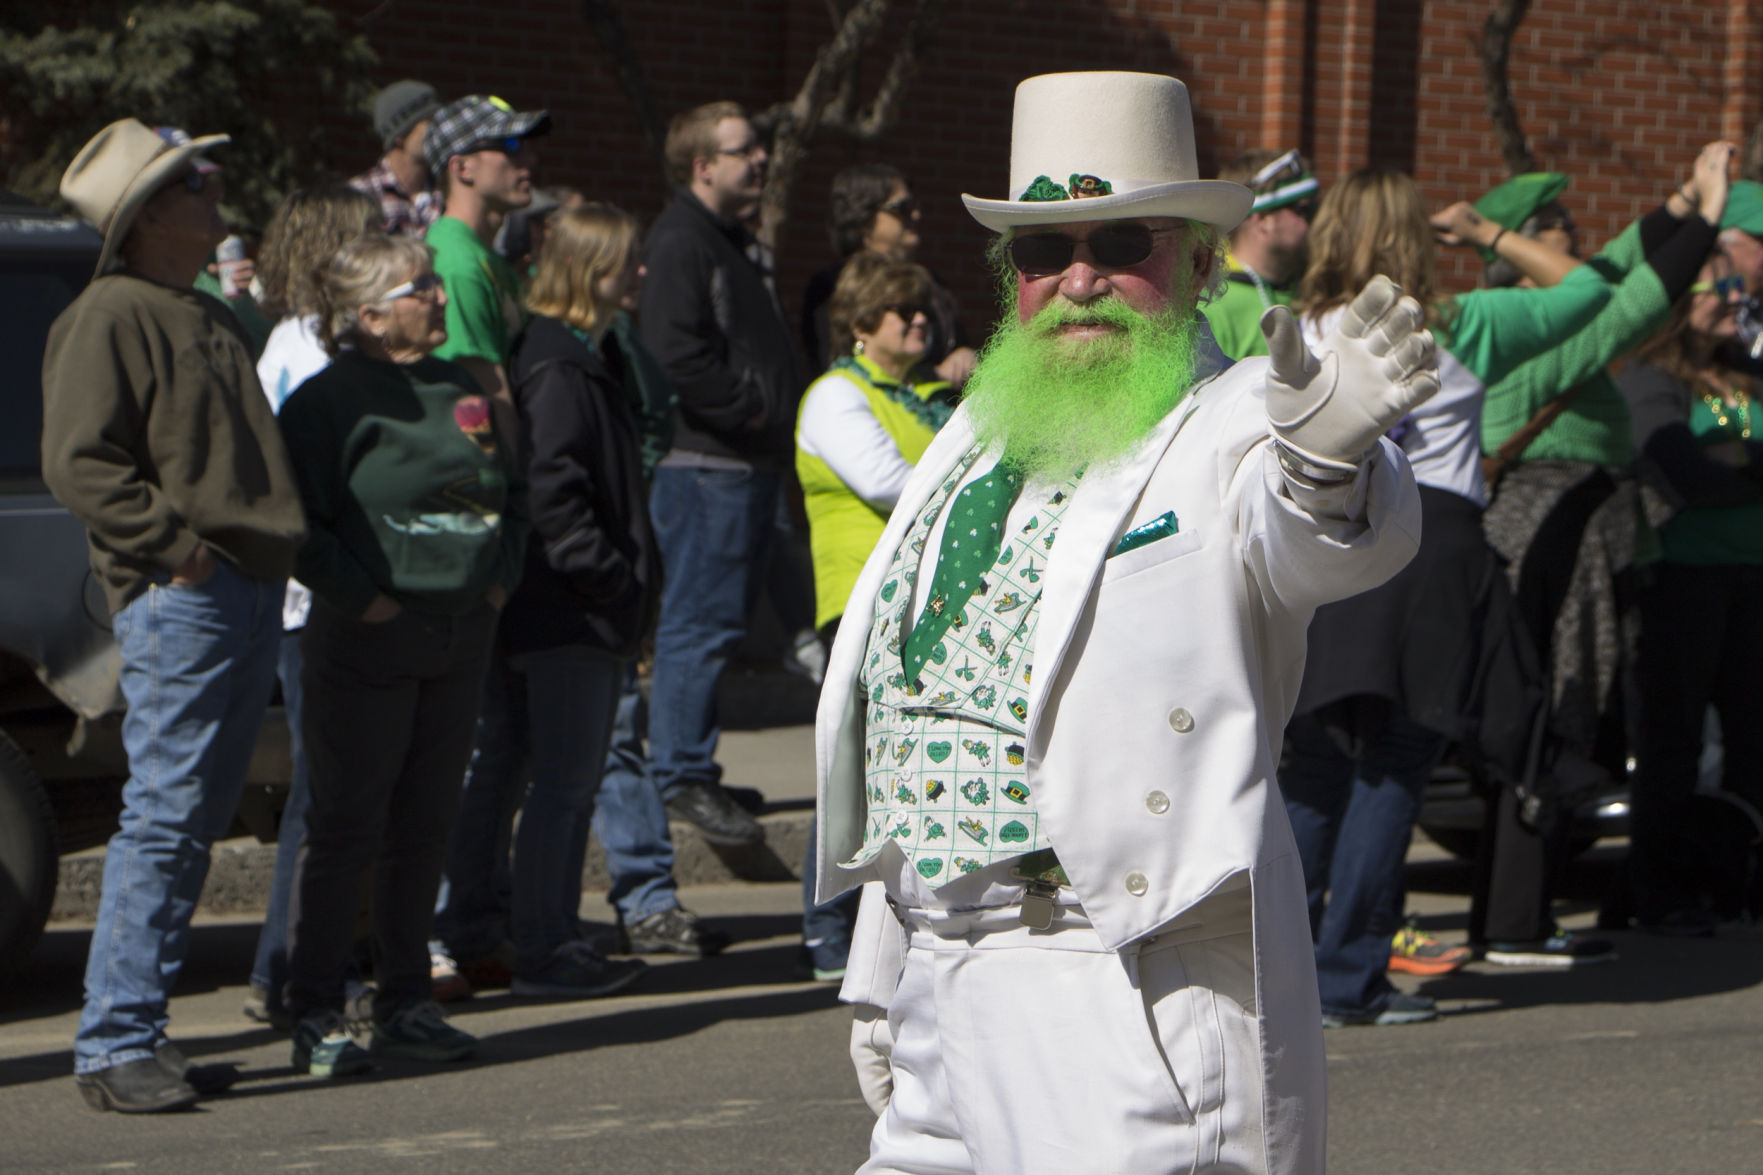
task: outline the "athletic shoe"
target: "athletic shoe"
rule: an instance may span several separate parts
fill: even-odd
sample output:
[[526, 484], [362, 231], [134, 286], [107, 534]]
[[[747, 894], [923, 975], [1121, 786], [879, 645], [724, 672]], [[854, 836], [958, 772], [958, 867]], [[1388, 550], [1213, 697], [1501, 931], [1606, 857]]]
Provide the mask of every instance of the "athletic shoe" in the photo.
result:
[[1696, 907], [1683, 907], [1669, 912], [1657, 919], [1637, 919], [1636, 928], [1646, 933], [1661, 936], [1679, 938], [1710, 938], [1716, 935], [1720, 919], [1711, 912]]
[[1521, 941], [1490, 941], [1484, 945], [1483, 959], [1497, 965], [1565, 968], [1613, 961], [1617, 957], [1613, 945], [1607, 940], [1584, 938], [1558, 927], [1554, 934], [1543, 940]]
[[331, 1009], [322, 1009], [307, 1013], [296, 1023], [293, 1030], [292, 1067], [297, 1072], [323, 1078], [336, 1078], [367, 1072], [373, 1067], [370, 1056], [354, 1042], [341, 1013]]
[[1469, 948], [1462, 946], [1447, 946], [1435, 938], [1424, 933], [1411, 921], [1393, 937], [1388, 970], [1423, 976], [1437, 976], [1453, 972], [1471, 960], [1472, 954]]
[[1428, 997], [1395, 991], [1391, 993], [1380, 1007], [1369, 1011], [1356, 1013], [1340, 1013], [1324, 1010], [1321, 1023], [1325, 1029], [1352, 1026], [1396, 1026], [1430, 1021], [1436, 1019], [1439, 1014], [1435, 1001]]
[[241, 1010], [243, 1015], [254, 1022], [265, 1024], [277, 1031], [285, 1033], [291, 1030], [291, 1019], [287, 1011], [278, 1004], [271, 1006], [267, 989], [257, 984], [251, 984], [248, 997]]
[[805, 942], [799, 947], [794, 972], [799, 978], [828, 983], [843, 981], [846, 971], [850, 942], [825, 940], [811, 944]]
[[704, 926], [696, 915], [683, 907], [676, 907], [629, 924], [620, 923], [615, 945], [609, 953], [624, 954], [677, 954], [692, 957], [708, 957], [721, 953], [731, 941], [727, 933]]
[[475, 1037], [451, 1026], [439, 1004], [431, 1000], [406, 1006], [384, 1021], [376, 1022], [372, 1029], [372, 1050], [375, 1055], [427, 1061], [454, 1061], [469, 1058], [476, 1052], [478, 1042]]
[[451, 956], [438, 947], [431, 947], [431, 997], [434, 1001], [444, 1003], [469, 999], [473, 993], [472, 984], [461, 972]]
[[710, 844], [730, 846], [756, 845], [764, 842], [764, 830], [757, 820], [731, 797], [726, 789], [717, 784], [696, 781], [684, 784], [674, 796], [665, 802], [669, 818], [687, 823], [696, 828], [700, 837]]
[[585, 942], [575, 941], [560, 946], [545, 968], [530, 976], [515, 975], [510, 990], [515, 997], [580, 999], [609, 995], [629, 985], [647, 970], [648, 965], [640, 959], [609, 960]]
[[91, 1073], [76, 1076], [76, 1084], [86, 1102], [94, 1109], [133, 1114], [156, 1113], [182, 1109], [198, 1101], [197, 1091], [167, 1070], [156, 1056], [125, 1063]]

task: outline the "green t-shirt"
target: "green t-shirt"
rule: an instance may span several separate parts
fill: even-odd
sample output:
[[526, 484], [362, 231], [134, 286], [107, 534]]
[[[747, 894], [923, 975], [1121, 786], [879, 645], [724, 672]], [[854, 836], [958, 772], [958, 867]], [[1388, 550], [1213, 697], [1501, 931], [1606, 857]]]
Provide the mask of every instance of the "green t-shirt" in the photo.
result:
[[506, 364], [511, 340], [524, 324], [518, 276], [506, 260], [485, 246], [471, 228], [458, 218], [443, 216], [428, 228], [425, 239], [435, 252], [434, 271], [445, 280], [447, 340], [433, 354], [444, 359], [476, 358], [495, 364]]
[[[1224, 291], [1215, 299], [1203, 305], [1202, 309], [1221, 351], [1233, 361], [1268, 353], [1265, 339], [1260, 329], [1259, 320], [1267, 307], [1253, 280], [1245, 271], [1233, 270], [1226, 280]], [[1279, 305], [1291, 305], [1294, 297], [1293, 288], [1264, 283], [1268, 299]]]
[[292, 462], [309, 525], [307, 540], [296, 557], [296, 577], [333, 606], [354, 617], [382, 592], [421, 613], [460, 615], [474, 607], [492, 585], [512, 590], [519, 578], [529, 520], [526, 480], [496, 425], [487, 399], [464, 369], [431, 357], [406, 365], [371, 359], [346, 349], [329, 367], [307, 381], [287, 400], [277, 418]]
[[[1664, 561], [1693, 566], [1763, 564], [1763, 503], [1734, 506], [1694, 506], [1684, 508], [1666, 524], [1661, 535]], [[1745, 439], [1754, 421], [1763, 425], [1763, 406], [1753, 402], [1736, 411], [1721, 404], [1718, 414], [1705, 396], [1698, 396], [1692, 404], [1687, 426], [1704, 446]]]

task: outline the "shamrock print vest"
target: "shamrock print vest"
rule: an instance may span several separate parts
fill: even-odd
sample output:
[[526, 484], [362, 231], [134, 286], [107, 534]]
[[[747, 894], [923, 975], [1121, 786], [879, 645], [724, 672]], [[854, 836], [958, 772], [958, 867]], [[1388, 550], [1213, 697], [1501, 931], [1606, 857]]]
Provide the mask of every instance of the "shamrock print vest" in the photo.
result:
[[859, 682], [866, 698], [865, 769], [866, 815], [863, 846], [847, 865], [858, 866], [873, 860], [891, 840], [923, 878], [937, 888], [990, 865], [1051, 846], [1038, 817], [1024, 762], [1027, 701], [1043, 572], [1077, 477], [1055, 490], [1014, 533], [1007, 533], [988, 574], [925, 660], [921, 674], [909, 683], [902, 668], [902, 638], [927, 542], [937, 520], [980, 456], [977, 448], [970, 452], [913, 521], [877, 597]]

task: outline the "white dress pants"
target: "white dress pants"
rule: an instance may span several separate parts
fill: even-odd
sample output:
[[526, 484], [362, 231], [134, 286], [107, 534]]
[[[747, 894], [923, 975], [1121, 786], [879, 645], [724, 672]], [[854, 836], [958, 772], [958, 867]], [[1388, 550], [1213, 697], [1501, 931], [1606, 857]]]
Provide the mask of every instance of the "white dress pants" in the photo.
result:
[[1260, 1173], [1267, 1171], [1262, 1125], [1263, 1090], [1248, 891], [1208, 899], [1204, 925], [1175, 928], [1116, 952], [1104, 949], [1078, 907], [1063, 908], [1052, 930], [1032, 931], [1020, 924], [1016, 907], [958, 914], [902, 910], [909, 937], [898, 990], [891, 1005], [893, 1095], [872, 1134], [870, 1158], [858, 1174], [1133, 1175]]

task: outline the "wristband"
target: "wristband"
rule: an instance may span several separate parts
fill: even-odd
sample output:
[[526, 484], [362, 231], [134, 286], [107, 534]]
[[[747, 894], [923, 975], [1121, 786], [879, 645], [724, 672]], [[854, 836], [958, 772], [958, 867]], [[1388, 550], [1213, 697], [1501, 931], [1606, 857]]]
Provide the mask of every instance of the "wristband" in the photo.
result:
[[1509, 231], [1506, 227], [1502, 226], [1489, 243], [1487, 247], [1490, 251], [1496, 251], [1500, 239]]

